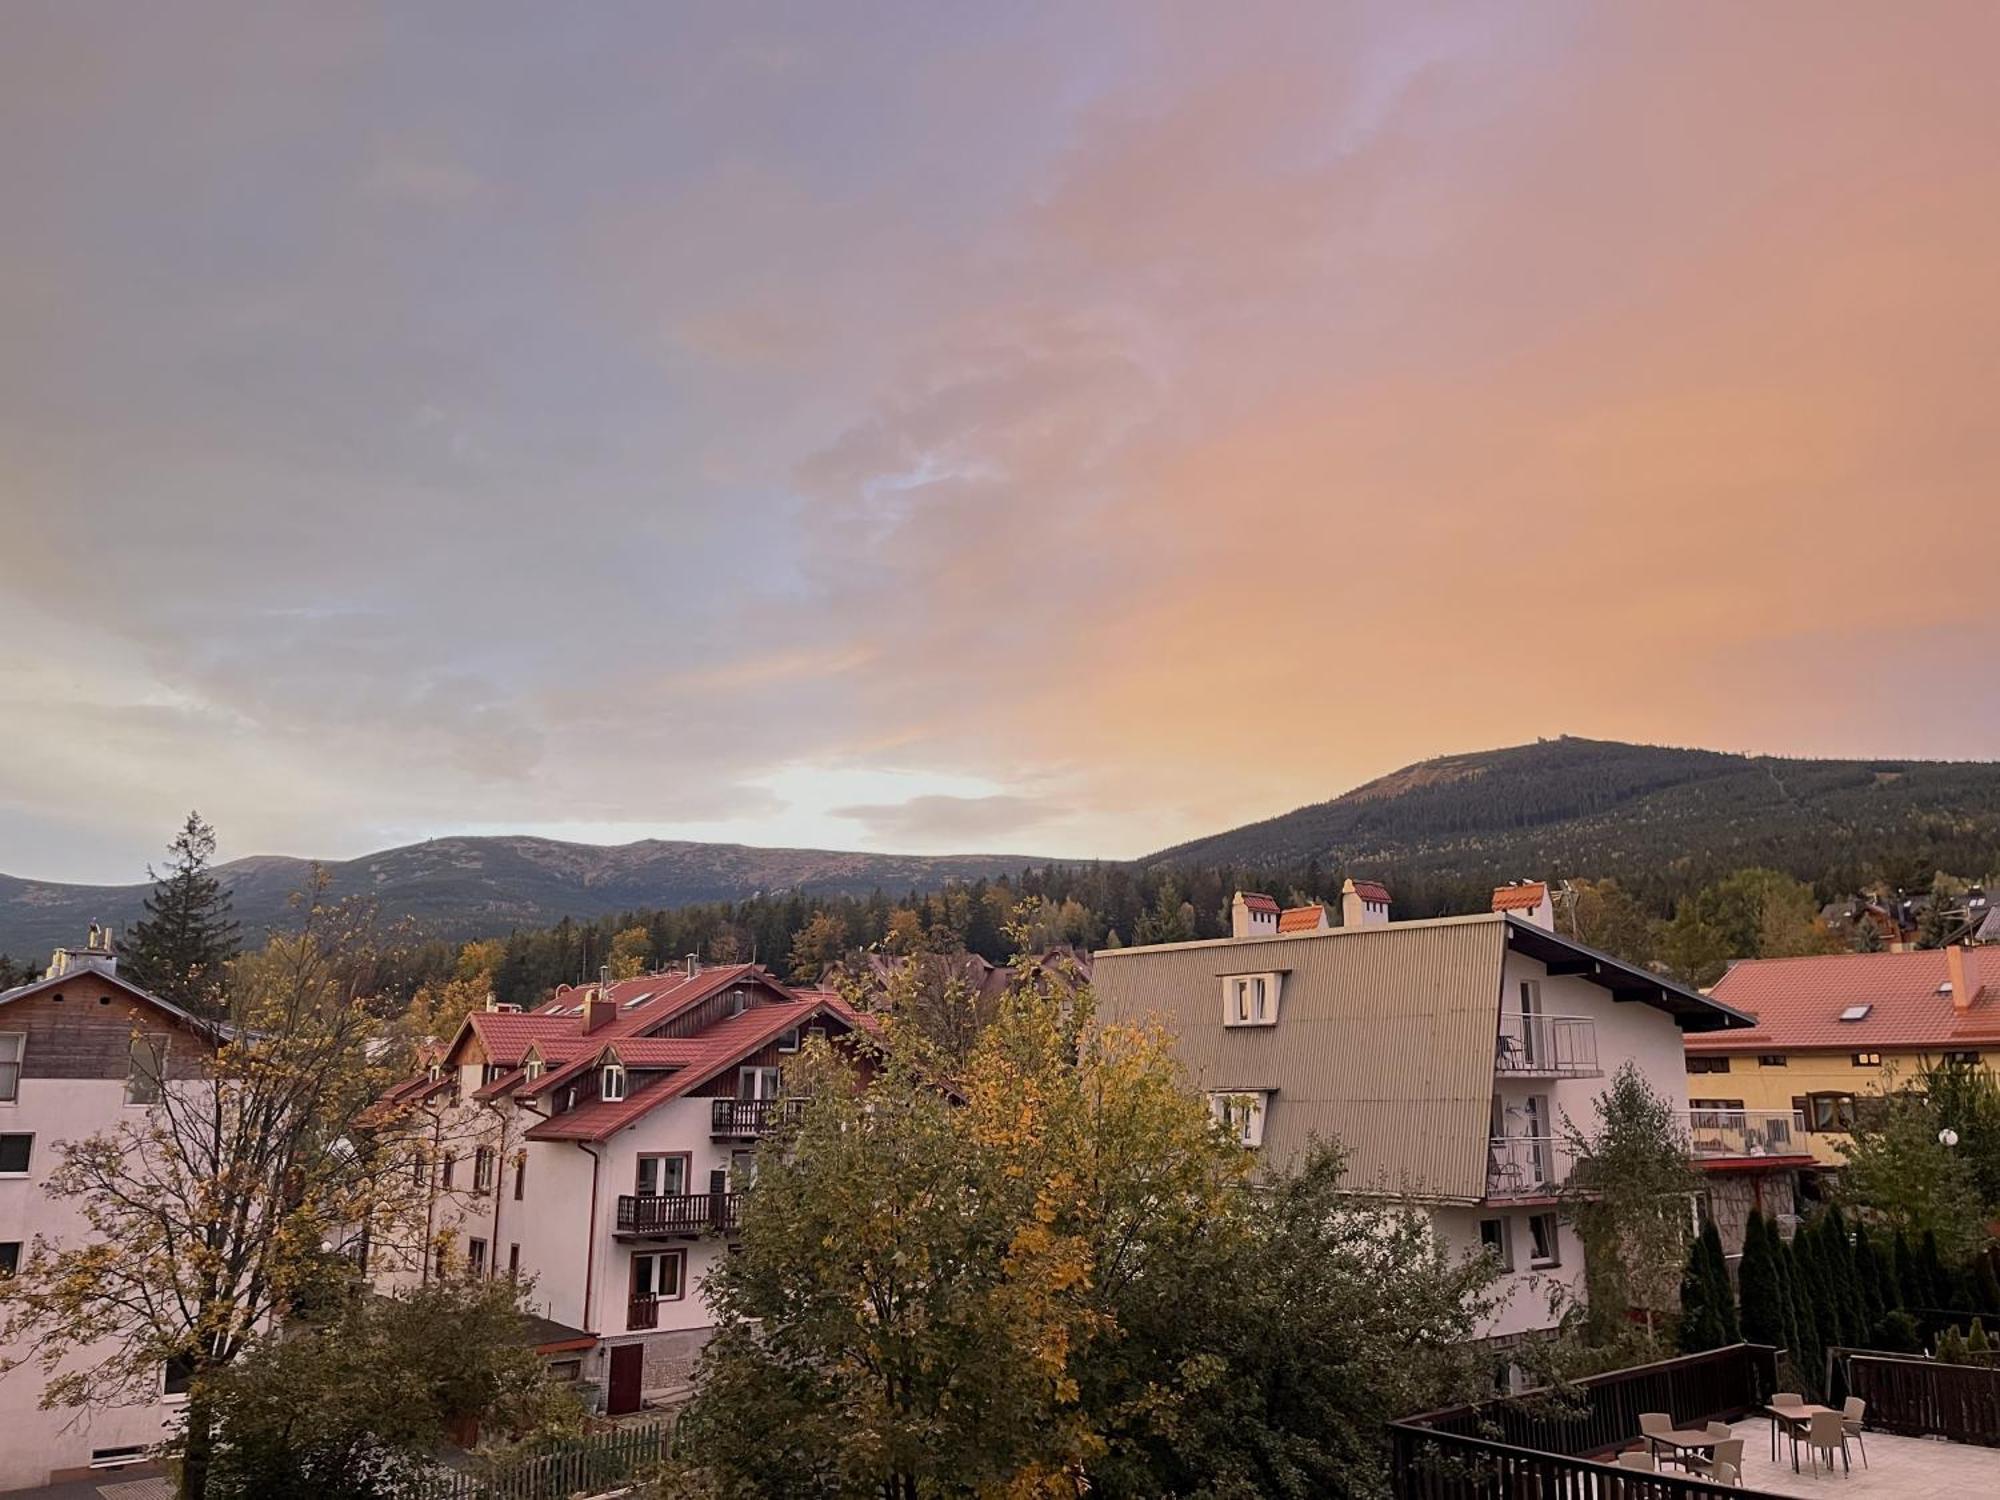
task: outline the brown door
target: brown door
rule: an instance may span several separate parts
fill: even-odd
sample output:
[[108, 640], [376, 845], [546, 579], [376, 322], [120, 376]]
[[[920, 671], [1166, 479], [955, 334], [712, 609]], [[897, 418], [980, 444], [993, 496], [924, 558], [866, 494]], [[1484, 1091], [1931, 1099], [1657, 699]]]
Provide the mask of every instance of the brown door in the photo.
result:
[[643, 1345], [625, 1344], [611, 1347], [610, 1366], [605, 1410], [609, 1416], [636, 1413], [641, 1408], [641, 1385], [644, 1354]]

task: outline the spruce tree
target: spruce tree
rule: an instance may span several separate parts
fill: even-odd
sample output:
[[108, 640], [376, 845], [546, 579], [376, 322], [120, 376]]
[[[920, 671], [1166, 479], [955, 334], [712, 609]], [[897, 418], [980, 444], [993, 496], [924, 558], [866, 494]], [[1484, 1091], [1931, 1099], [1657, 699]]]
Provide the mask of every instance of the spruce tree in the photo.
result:
[[1935, 1231], [1927, 1229], [1923, 1234], [1918, 1255], [1921, 1279], [1928, 1299], [1924, 1306], [1941, 1310], [1957, 1310], [1961, 1303], [1952, 1286], [1953, 1279], [1942, 1263]]
[[1783, 1289], [1776, 1260], [1773, 1236], [1766, 1218], [1753, 1212], [1747, 1222], [1743, 1257], [1738, 1268], [1741, 1336], [1747, 1341], [1787, 1349], [1790, 1339], [1783, 1303]]
[[1893, 1242], [1893, 1261], [1894, 1281], [1898, 1295], [1898, 1306], [1912, 1311], [1929, 1306], [1922, 1288], [1920, 1268], [1903, 1229], [1899, 1227], [1896, 1231]]
[[1676, 1332], [1676, 1345], [1680, 1353], [1695, 1353], [1718, 1347], [1718, 1316], [1711, 1300], [1713, 1289], [1702, 1244], [1698, 1238], [1691, 1242], [1680, 1286], [1680, 1316]]
[[1705, 1272], [1710, 1285], [1710, 1305], [1717, 1311], [1719, 1342], [1724, 1345], [1740, 1342], [1741, 1334], [1735, 1296], [1719, 1232], [1713, 1220], [1704, 1218], [1700, 1242], [1705, 1264]]
[[1871, 1337], [1893, 1304], [1892, 1299], [1886, 1298], [1881, 1263], [1864, 1223], [1857, 1223], [1852, 1250], [1852, 1266], [1859, 1296], [1864, 1344]]
[[134, 926], [120, 955], [121, 968], [136, 982], [153, 993], [196, 1014], [219, 1014], [226, 967], [239, 950], [238, 927], [231, 917], [231, 897], [209, 868], [216, 846], [214, 830], [193, 811], [169, 847], [170, 861], [164, 873], [147, 869], [155, 888], [144, 904], [148, 916]]
[[1774, 1229], [1781, 1275], [1783, 1281], [1793, 1369], [1804, 1390], [1816, 1394], [1819, 1389], [1819, 1375], [1823, 1362], [1823, 1345], [1820, 1337], [1818, 1317], [1812, 1305], [1818, 1279], [1809, 1275], [1809, 1265], [1802, 1254], [1798, 1234], [1788, 1245]]

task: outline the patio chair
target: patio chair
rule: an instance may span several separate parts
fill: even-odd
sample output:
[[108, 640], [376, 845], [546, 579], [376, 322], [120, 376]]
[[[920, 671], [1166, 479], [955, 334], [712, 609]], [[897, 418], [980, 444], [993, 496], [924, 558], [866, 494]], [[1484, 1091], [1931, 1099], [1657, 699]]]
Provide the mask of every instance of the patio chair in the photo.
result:
[[1742, 1466], [1745, 1439], [1732, 1437], [1716, 1440], [1712, 1458], [1692, 1454], [1687, 1461], [1687, 1465], [1693, 1472], [1707, 1475], [1720, 1480], [1721, 1471], [1726, 1469], [1732, 1474], [1739, 1474]]
[[1646, 1440], [1646, 1451], [1668, 1463], [1673, 1462], [1674, 1450], [1669, 1449], [1663, 1456], [1651, 1440], [1654, 1436], [1664, 1434], [1675, 1429], [1671, 1414], [1662, 1412], [1643, 1412], [1637, 1415], [1641, 1437]]
[[1656, 1470], [1657, 1466], [1654, 1456], [1649, 1452], [1635, 1450], [1621, 1453], [1617, 1457], [1616, 1461], [1619, 1466], [1631, 1469], [1651, 1471]]
[[1777, 1392], [1771, 1398], [1770, 1404], [1777, 1407], [1797, 1407], [1804, 1404], [1802, 1396], [1799, 1392]]
[[1825, 1411], [1812, 1413], [1807, 1433], [1807, 1443], [1812, 1455], [1816, 1475], [1818, 1467], [1819, 1453], [1826, 1452], [1827, 1466], [1831, 1474], [1833, 1451], [1838, 1450], [1842, 1457], [1844, 1467], [1851, 1473], [1851, 1462], [1848, 1456], [1843, 1416], [1840, 1412]]
[[1864, 1461], [1864, 1467], [1869, 1467], [1863, 1434], [1865, 1420], [1866, 1402], [1863, 1398], [1851, 1396], [1845, 1399], [1843, 1411], [1843, 1429], [1846, 1435], [1852, 1437], [1859, 1448]]
[[1710, 1476], [1716, 1484], [1734, 1487], [1740, 1485], [1740, 1471], [1734, 1464], [1718, 1462]]
[[1721, 1439], [1726, 1439], [1734, 1436], [1734, 1429], [1730, 1424], [1717, 1421], [1708, 1421], [1706, 1425], [1706, 1431], [1709, 1436]]

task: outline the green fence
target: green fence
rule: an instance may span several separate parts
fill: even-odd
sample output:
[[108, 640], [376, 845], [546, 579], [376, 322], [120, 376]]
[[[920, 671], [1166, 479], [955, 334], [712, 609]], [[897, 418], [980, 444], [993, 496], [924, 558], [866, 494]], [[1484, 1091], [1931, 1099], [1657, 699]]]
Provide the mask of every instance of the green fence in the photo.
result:
[[611, 1490], [667, 1456], [672, 1430], [670, 1422], [648, 1426], [620, 1428], [572, 1442], [547, 1452], [518, 1458], [493, 1475], [441, 1474], [408, 1493], [405, 1500], [567, 1500], [573, 1496]]

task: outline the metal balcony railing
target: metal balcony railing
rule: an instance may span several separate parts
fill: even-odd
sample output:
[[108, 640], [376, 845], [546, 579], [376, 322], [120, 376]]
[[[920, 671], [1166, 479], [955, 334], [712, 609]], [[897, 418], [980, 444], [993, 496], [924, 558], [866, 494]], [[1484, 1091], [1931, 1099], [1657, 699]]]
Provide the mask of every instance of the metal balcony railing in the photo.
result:
[[708, 1193], [704, 1194], [622, 1195], [617, 1200], [615, 1232], [622, 1235], [669, 1237], [734, 1232], [740, 1225], [740, 1193]]
[[1689, 1137], [1691, 1154], [1698, 1159], [1809, 1154], [1802, 1114], [1792, 1111], [1733, 1109], [1693, 1109], [1681, 1117]]
[[1587, 1017], [1561, 1016], [1502, 1012], [1496, 1046], [1495, 1073], [1523, 1077], [1588, 1077], [1601, 1075], [1593, 1020]]
[[1487, 1194], [1489, 1198], [1519, 1198], [1548, 1196], [1558, 1191], [1568, 1174], [1568, 1159], [1554, 1137], [1544, 1135], [1490, 1138], [1487, 1174]]
[[719, 1098], [712, 1102], [712, 1136], [735, 1138], [755, 1138], [778, 1126], [797, 1119], [804, 1109], [803, 1099], [765, 1099], [755, 1100]]

